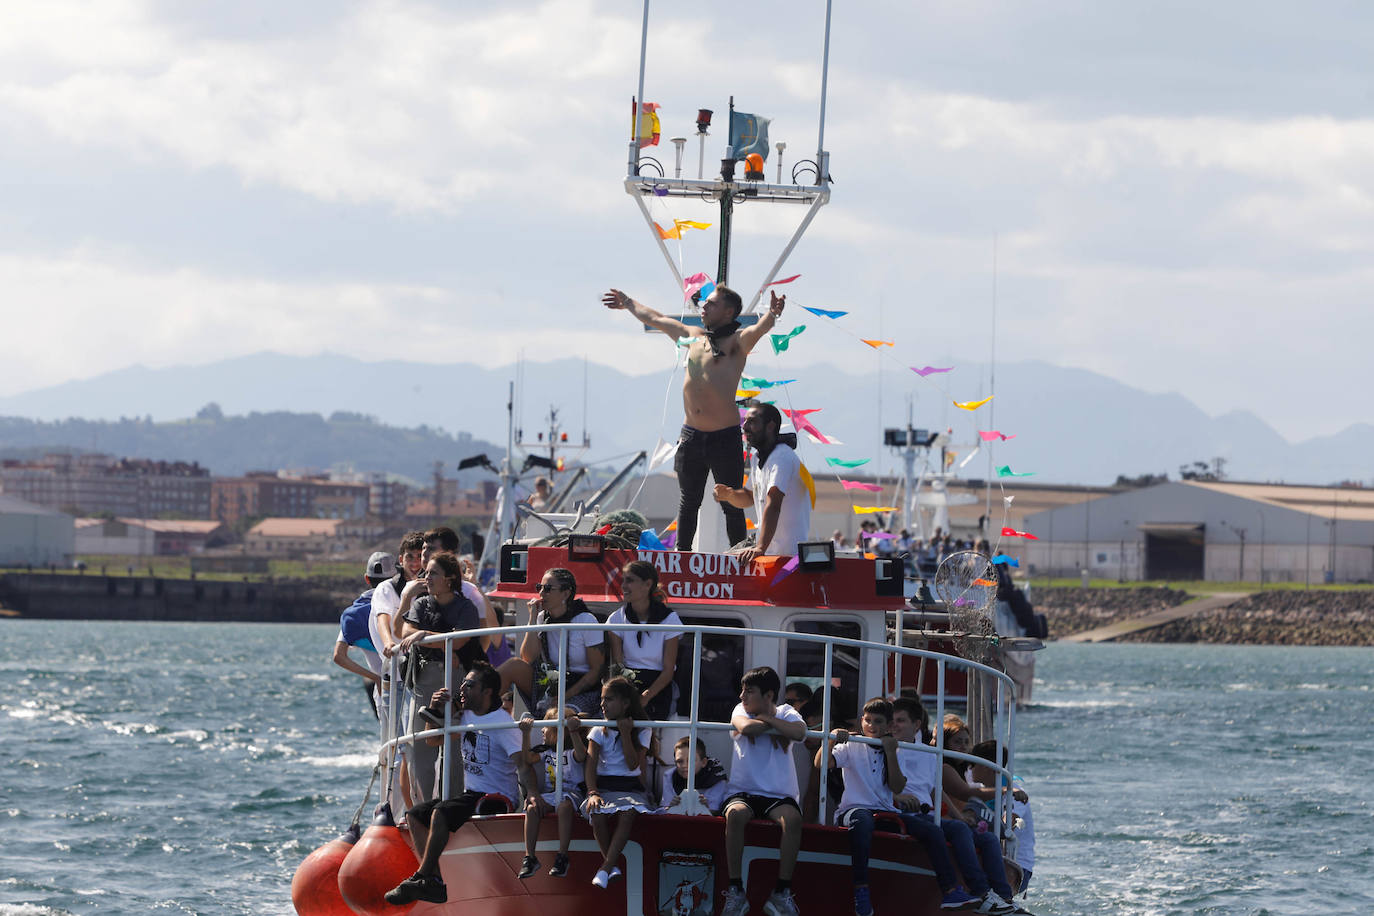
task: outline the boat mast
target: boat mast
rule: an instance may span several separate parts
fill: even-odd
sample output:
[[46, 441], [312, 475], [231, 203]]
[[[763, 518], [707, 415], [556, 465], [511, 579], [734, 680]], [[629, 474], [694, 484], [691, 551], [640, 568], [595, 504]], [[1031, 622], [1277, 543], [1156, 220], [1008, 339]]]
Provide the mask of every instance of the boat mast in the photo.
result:
[[[768, 184], [764, 176], [735, 181], [735, 150], [727, 147], [720, 174], [706, 180], [699, 165], [698, 178], [668, 177], [655, 159], [647, 159], [648, 172], [642, 174], [638, 133], [646, 70], [649, 0], [644, 0], [637, 91], [632, 100], [632, 125], [628, 148], [625, 189], [634, 199], [680, 291], [684, 288], [682, 274], [657, 229], [645, 201], [646, 197], [668, 197], [716, 200], [720, 208], [720, 237], [716, 283], [724, 284], [728, 278], [734, 204], [745, 202], [786, 202], [808, 204], [807, 213], [743, 310], [744, 315], [754, 313], [763, 293], [772, 282], [821, 207], [828, 203], [830, 195], [829, 155], [824, 149], [824, 137], [832, 0], [827, 0], [826, 7], [817, 152], [815, 160], [802, 160], [793, 167], [793, 184]], [[698, 118], [698, 131], [703, 157], [707, 123]], [[795, 180], [809, 171], [813, 177], [811, 184], [803, 185]], [[702, 108], [703, 116], [709, 118], [709, 112]], [[730, 111], [735, 106], [731, 96]]]

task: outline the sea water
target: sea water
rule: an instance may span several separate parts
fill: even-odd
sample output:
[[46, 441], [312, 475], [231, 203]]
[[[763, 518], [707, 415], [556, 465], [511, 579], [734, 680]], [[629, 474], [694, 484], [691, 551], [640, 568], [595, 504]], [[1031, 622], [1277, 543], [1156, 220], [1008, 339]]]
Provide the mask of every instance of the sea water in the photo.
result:
[[[345, 829], [369, 785], [375, 727], [360, 680], [329, 663], [336, 630], [327, 626], [0, 621], [0, 900], [0, 916], [101, 913], [290, 914], [290, 879], [301, 858]], [[1374, 650], [1210, 646], [1052, 645], [1040, 654], [1034, 705], [1019, 714], [1018, 773], [1031, 794], [1037, 837], [1035, 874], [1026, 903], [1035, 913], [1245, 914], [1374, 913], [1374, 808], [1369, 800], [1374, 741]]]

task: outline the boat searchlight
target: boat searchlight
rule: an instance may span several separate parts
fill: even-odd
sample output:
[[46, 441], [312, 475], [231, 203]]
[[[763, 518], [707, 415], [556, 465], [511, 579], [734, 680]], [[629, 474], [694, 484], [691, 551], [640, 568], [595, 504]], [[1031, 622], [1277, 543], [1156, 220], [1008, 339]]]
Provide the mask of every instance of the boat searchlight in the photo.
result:
[[835, 548], [833, 542], [827, 540], [815, 542], [802, 542], [798, 544], [798, 557], [800, 569], [805, 572], [823, 572], [833, 570], [835, 565]]

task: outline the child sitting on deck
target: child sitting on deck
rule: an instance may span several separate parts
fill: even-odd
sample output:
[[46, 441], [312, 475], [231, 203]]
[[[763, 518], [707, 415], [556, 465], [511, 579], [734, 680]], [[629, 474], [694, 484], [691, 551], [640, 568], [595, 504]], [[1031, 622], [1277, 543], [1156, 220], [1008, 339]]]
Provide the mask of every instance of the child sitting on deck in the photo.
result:
[[[1034, 864], [1034, 826], [1028, 798], [1022, 790], [1013, 790], [1009, 800], [1012, 811], [1012, 834], [1014, 845], [1011, 856], [1020, 872], [1020, 880], [1014, 884], [1016, 893], [1024, 893], [1030, 881]], [[998, 772], [989, 766], [975, 764], [970, 767], [969, 778], [973, 786], [988, 786], [997, 784]], [[972, 809], [983, 815], [982, 820], [990, 824], [995, 819], [995, 809], [990, 801], [966, 802], [966, 810]], [[973, 747], [972, 753], [991, 762], [996, 759], [996, 741], [983, 741]], [[1004, 768], [1007, 760], [1007, 752], [1004, 746], [1002, 756]], [[973, 806], [982, 806], [980, 811]]]
[[[837, 823], [848, 828], [855, 889], [855, 913], [859, 916], [874, 916], [867, 874], [876, 812], [889, 812], [898, 816], [912, 836], [918, 839], [926, 849], [943, 895], [941, 906], [946, 909], [960, 909], [977, 903], [976, 899], [958, 888], [952, 867], [945, 852], [943, 835], [933, 822], [921, 820], [919, 813], [899, 811], [895, 796], [906, 788], [906, 777], [900, 763], [896, 737], [892, 733], [893, 704], [876, 697], [865, 704], [860, 723], [864, 737], [881, 739], [882, 747], [848, 742], [848, 732], [842, 728], [833, 730], [830, 737], [836, 744], [832, 752], [831, 765], [842, 773], [846, 789], [837, 816]], [[818, 751], [816, 757], [818, 766], [823, 752]]]
[[[966, 870], [964, 875], [975, 895], [981, 891], [983, 875], [990, 890], [984, 898], [984, 906], [991, 902], [991, 908], [979, 910], [996, 913], [1015, 913], [1022, 909], [1009, 902], [1014, 893], [1008, 882], [1000, 840], [995, 832], [976, 832], [977, 818], [962, 808], [970, 800], [994, 798], [996, 789], [971, 786], [964, 777], [965, 763], [947, 759], [943, 765], [941, 781], [950, 821], [960, 820], [967, 826], [982, 867], [982, 876], [972, 875]], [[971, 734], [966, 724], [957, 715], [947, 714], [943, 724], [943, 739], [946, 750], [968, 754], [972, 747]], [[961, 856], [961, 871], [965, 865]]]
[[[623, 873], [616, 864], [628, 839], [633, 822], [638, 812], [651, 811], [642, 780], [642, 767], [651, 739], [651, 728], [634, 728], [633, 721], [648, 719], [638, 692], [623, 676], [607, 680], [602, 689], [602, 708], [604, 717], [617, 723], [616, 727], [596, 726], [588, 736], [588, 753], [585, 765], [586, 800], [584, 808], [603, 856], [603, 863], [591, 883], [603, 889]], [[614, 835], [610, 830], [610, 817], [618, 814]]]
[[748, 670], [741, 679], [740, 702], [731, 713], [733, 756], [728, 795], [724, 808], [729, 883], [721, 916], [742, 916], [750, 910], [742, 879], [745, 828], [752, 818], [766, 818], [779, 824], [781, 831], [777, 885], [763, 906], [766, 916], [797, 916], [798, 908], [789, 888], [801, 841], [802, 813], [797, 802], [798, 782], [790, 745], [804, 737], [807, 729], [799, 713], [786, 704], [776, 703], [782, 686], [776, 671], [766, 666]]
[[[535, 747], [530, 747], [530, 735], [534, 720], [527, 713], [518, 723], [522, 734], [522, 748], [527, 764], [533, 768], [539, 792], [529, 794], [526, 801], [525, 820], [525, 854], [518, 877], [524, 879], [531, 877], [540, 866], [536, 851], [539, 823], [549, 808], [555, 807], [558, 818], [559, 848], [548, 874], [554, 877], [566, 877], [569, 865], [569, 850], [573, 825], [573, 817], [583, 800], [581, 784], [588, 754], [577, 710], [570, 706], [565, 707], [564, 749], [560, 757], [557, 748], [558, 726], [547, 726], [542, 729], [543, 743]], [[547, 720], [557, 719], [557, 708], [550, 708], [543, 717]], [[562, 797], [557, 795], [557, 774], [562, 771]]]
[[[936, 793], [940, 772], [938, 756], [932, 753], [913, 748], [898, 747], [898, 762], [906, 781], [905, 788], [894, 796], [894, 802], [902, 811], [902, 819], [908, 833], [924, 847], [943, 894], [942, 908], [957, 909], [972, 905], [983, 905], [983, 901], [958, 887], [950, 855], [950, 847], [967, 882], [980, 896], [989, 892], [968, 826], [959, 819], [945, 818], [937, 827], [931, 813], [937, 801]], [[893, 701], [893, 735], [899, 742], [920, 744], [926, 721], [926, 713], [919, 699], [902, 695]]]
[[692, 765], [695, 771], [694, 784], [702, 805], [708, 813], [715, 814], [721, 810], [727, 793], [728, 778], [719, 761], [706, 756], [705, 742], [700, 738], [696, 739], [696, 755], [689, 754], [690, 736], [684, 736], [676, 742], [674, 749], [674, 769], [665, 771], [660, 798], [664, 801], [659, 813], [680, 813], [681, 795], [686, 790], [689, 755], [694, 758]]

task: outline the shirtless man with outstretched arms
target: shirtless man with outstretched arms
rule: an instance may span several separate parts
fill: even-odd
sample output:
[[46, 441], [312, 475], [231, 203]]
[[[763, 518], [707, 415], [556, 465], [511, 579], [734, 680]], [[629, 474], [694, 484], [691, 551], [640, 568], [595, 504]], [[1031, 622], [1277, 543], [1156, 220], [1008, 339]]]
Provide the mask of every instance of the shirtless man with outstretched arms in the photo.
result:
[[[717, 287], [701, 305], [703, 328], [692, 327], [649, 308], [614, 288], [602, 297], [607, 308], [628, 310], [638, 321], [675, 339], [691, 338], [683, 390], [685, 420], [675, 461], [680, 490], [677, 548], [691, 550], [708, 470], [717, 483], [738, 489], [743, 483], [744, 466], [739, 417], [735, 394], [748, 355], [761, 338], [772, 329], [785, 304], [785, 297], [771, 292], [769, 311], [753, 326], [740, 330], [737, 319], [743, 307], [740, 295], [726, 287]], [[731, 546], [743, 541], [747, 533], [743, 509], [721, 502]]]

